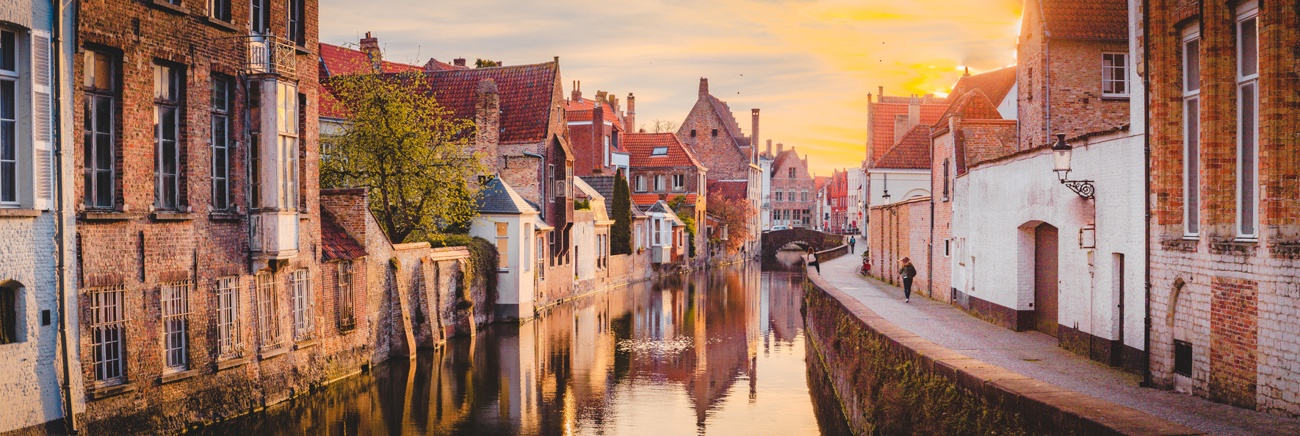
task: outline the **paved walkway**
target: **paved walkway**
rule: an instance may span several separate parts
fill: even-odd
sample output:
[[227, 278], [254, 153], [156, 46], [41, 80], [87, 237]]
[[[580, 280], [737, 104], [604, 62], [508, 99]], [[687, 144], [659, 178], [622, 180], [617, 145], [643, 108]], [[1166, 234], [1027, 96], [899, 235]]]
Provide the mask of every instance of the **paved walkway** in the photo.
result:
[[1056, 339], [1039, 332], [1015, 332], [975, 318], [954, 306], [934, 301], [914, 293], [916, 299], [904, 304], [901, 288], [859, 275], [860, 261], [857, 256], [847, 255], [821, 264], [823, 278], [847, 294], [857, 299], [885, 319], [937, 344], [994, 365], [1071, 390], [1135, 409], [1211, 434], [1300, 434], [1300, 421], [1216, 403], [1193, 396], [1162, 390], [1139, 387], [1140, 377], [1094, 362], [1058, 347]]

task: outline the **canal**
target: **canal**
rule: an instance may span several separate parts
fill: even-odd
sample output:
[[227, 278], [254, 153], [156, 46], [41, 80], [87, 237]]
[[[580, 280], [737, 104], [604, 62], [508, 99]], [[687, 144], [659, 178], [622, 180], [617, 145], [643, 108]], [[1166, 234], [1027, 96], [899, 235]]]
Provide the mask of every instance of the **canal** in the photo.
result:
[[735, 265], [642, 283], [573, 300], [521, 325], [491, 325], [472, 338], [455, 338], [440, 350], [421, 353], [414, 360], [396, 359], [376, 366], [367, 373], [331, 384], [318, 391], [255, 413], [198, 430], [195, 434], [320, 435], [386, 434], [608, 434], [612, 435], [753, 434], [807, 435], [840, 433], [844, 422], [836, 405], [808, 387], [825, 385], [805, 363], [801, 273], [791, 272], [798, 254], [786, 254], [764, 270], [756, 263]]

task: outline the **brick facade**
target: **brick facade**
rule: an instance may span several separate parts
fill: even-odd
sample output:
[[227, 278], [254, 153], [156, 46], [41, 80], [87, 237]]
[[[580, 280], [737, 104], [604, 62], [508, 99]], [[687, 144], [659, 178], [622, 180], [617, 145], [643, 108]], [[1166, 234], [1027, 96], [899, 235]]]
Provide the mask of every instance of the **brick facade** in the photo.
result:
[[801, 159], [793, 146], [787, 150], [780, 144], [770, 174], [763, 175], [770, 178], [772, 225], [784, 225], [790, 227], [811, 227], [812, 223], [814, 206], [817, 200], [815, 181], [808, 169], [806, 155]]
[[[1300, 132], [1295, 120], [1299, 79], [1291, 71], [1300, 58], [1293, 50], [1299, 43], [1297, 1], [1258, 2], [1258, 196], [1258, 236], [1239, 238], [1237, 229], [1239, 172], [1238, 145], [1243, 135], [1239, 125], [1237, 41], [1238, 6], [1251, 6], [1251, 2], [1225, 3], [1182, 0], [1152, 0], [1149, 27], [1151, 219], [1149, 249], [1151, 253], [1151, 373], [1158, 386], [1188, 388], [1194, 394], [1245, 407], [1286, 415], [1300, 414], [1300, 377], [1289, 364], [1300, 358], [1300, 342], [1294, 334], [1300, 308], [1295, 302], [1300, 280], [1300, 189], [1294, 181], [1300, 176], [1300, 158], [1293, 140]], [[1185, 126], [1188, 117], [1183, 104], [1184, 35], [1199, 33], [1200, 95], [1198, 181], [1197, 229], [1187, 225]], [[1189, 342], [1192, 348], [1191, 377], [1175, 375], [1174, 340]]]
[[918, 273], [913, 280], [912, 292], [917, 295], [922, 295], [937, 299], [931, 291], [930, 268], [926, 254], [929, 243], [930, 204], [928, 198], [922, 197], [883, 206], [872, 207], [869, 211], [871, 225], [868, 229], [868, 246], [871, 264], [871, 275], [892, 284], [903, 286], [899, 271], [902, 266], [901, 258], [909, 257]]

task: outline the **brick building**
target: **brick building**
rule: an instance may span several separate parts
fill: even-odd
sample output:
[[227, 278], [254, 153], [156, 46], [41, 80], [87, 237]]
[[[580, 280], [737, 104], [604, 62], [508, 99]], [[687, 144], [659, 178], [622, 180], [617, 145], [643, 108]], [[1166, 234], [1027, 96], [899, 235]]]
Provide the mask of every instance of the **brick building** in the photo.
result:
[[[701, 248], [707, 243], [707, 235], [702, 230], [707, 209], [707, 182], [708, 170], [694, 153], [671, 133], [633, 133], [625, 136], [624, 145], [630, 155], [630, 177], [631, 197], [633, 204], [639, 207], [647, 207], [658, 201], [666, 201], [677, 213], [686, 212], [694, 217], [697, 230], [691, 243], [697, 248], [696, 254], [704, 255], [707, 251]], [[679, 196], [682, 203], [676, 204]]]
[[71, 10], [52, 10], [51, 3], [25, 0], [0, 0], [0, 199], [0, 369], [0, 394], [5, 400], [4, 412], [0, 412], [0, 433], [58, 433], [70, 431], [63, 418], [81, 412], [83, 404], [82, 383], [75, 342], [79, 320], [75, 287], [73, 220], [73, 157], [68, 146], [73, 141], [70, 66], [74, 49], [70, 30], [74, 15]]
[[[357, 50], [322, 44], [322, 78], [343, 74], [387, 74], [418, 73], [440, 104], [458, 118], [473, 120], [476, 124], [475, 149], [482, 155], [488, 173], [497, 176], [539, 211], [543, 219], [553, 230], [540, 232], [530, 246], [542, 247], [544, 266], [536, 271], [538, 295], [533, 301], [540, 306], [563, 298], [573, 292], [574, 265], [571, 254], [575, 246], [571, 234], [574, 217], [574, 187], [573, 183], [575, 154], [571, 148], [558, 57], [551, 62], [499, 67], [465, 68], [460, 58], [450, 65], [431, 59], [422, 67], [384, 61], [376, 38], [367, 33]], [[326, 129], [343, 121], [344, 115], [330, 110], [331, 105], [324, 104]]]
[[[762, 211], [762, 177], [758, 149], [759, 108], [752, 109], [752, 131], [750, 136], [744, 136], [727, 103], [710, 94], [708, 78], [700, 78], [697, 101], [676, 133], [679, 140], [691, 149], [709, 171], [710, 180], [725, 182], [722, 186], [736, 187], [738, 183], [743, 183], [746, 199], [754, 211]], [[755, 253], [758, 246], [762, 220], [756, 212], [751, 218], [748, 226], [749, 244], [744, 248], [747, 253]]]
[[783, 144], [778, 144], [771, 172], [765, 175], [770, 178], [772, 193], [772, 222], [774, 226], [801, 227], [812, 227], [814, 205], [816, 201], [816, 191], [813, 177], [808, 170], [807, 157], [800, 158], [795, 148], [785, 149]]
[[574, 150], [574, 171], [576, 176], [613, 175], [615, 170], [621, 168], [626, 173], [628, 169], [628, 152], [623, 146], [623, 137], [633, 128], [635, 121], [635, 96], [629, 92], [627, 100], [628, 110], [626, 114], [620, 109], [618, 98], [603, 91], [598, 91], [593, 99], [584, 99], [580, 87], [582, 82], [576, 81], [569, 100], [565, 100], [565, 107], [570, 145]]
[[78, 255], [81, 367], [87, 391], [86, 422], [94, 432], [176, 431], [192, 423], [219, 419], [287, 399], [313, 386], [354, 371], [370, 361], [364, 336], [350, 332], [369, 327], [347, 310], [363, 310], [364, 300], [339, 301], [337, 291], [322, 288], [339, 271], [322, 266], [321, 216], [318, 203], [317, 2], [308, 0], [233, 2], [140, 2], [100, 0], [79, 2], [76, 61], [72, 69], [77, 85], [75, 142], [76, 170], [86, 176], [76, 179]]
[[1300, 414], [1300, 374], [1291, 363], [1300, 358], [1300, 342], [1295, 334], [1300, 310], [1295, 298], [1300, 281], [1300, 188], [1296, 184], [1300, 169], [1295, 140], [1300, 131], [1295, 119], [1296, 90], [1300, 84], [1293, 70], [1298, 60], [1297, 1], [1263, 1], [1217, 2], [1153, 0], [1149, 2], [1148, 70], [1150, 83], [1150, 213], [1151, 376], [1157, 385], [1244, 407], [1286, 415]]
[[1058, 132], [1072, 137], [1127, 123], [1131, 85], [1125, 76], [1133, 63], [1128, 51], [1126, 13], [1127, 3], [1123, 0], [1109, 0], [1097, 2], [1079, 2], [1071, 0], [1025, 1], [1017, 52], [1018, 119], [1020, 123], [1020, 149], [1027, 149], [1047, 144]]
[[855, 230], [850, 224], [848, 203], [849, 197], [848, 175], [847, 171], [834, 170], [832, 175], [829, 180], [827, 187], [827, 193], [830, 205], [831, 205], [830, 212], [831, 219], [829, 224], [831, 231], [839, 233], [851, 233]]
[[[947, 98], [937, 98], [931, 95], [902, 97], [885, 95], [882, 86], [877, 96], [868, 95], [868, 129], [867, 154], [862, 167], [864, 178], [864, 209], [905, 200], [920, 195], [928, 195], [929, 177], [928, 159], [917, 159], [917, 154], [924, 148], [928, 149], [928, 138], [925, 132], [948, 108], [949, 102]], [[879, 161], [899, 144], [907, 139], [907, 145], [895, 152], [896, 156], [882, 165]], [[870, 227], [869, 218], [864, 225]], [[901, 160], [903, 154], [910, 156]], [[908, 138], [909, 131], [913, 137]]]

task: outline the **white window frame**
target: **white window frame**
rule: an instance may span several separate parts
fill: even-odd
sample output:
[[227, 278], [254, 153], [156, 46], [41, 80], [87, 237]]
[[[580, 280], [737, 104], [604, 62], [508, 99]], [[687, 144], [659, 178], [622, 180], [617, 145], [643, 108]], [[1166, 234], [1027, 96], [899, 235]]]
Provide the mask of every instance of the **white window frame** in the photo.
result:
[[[227, 76], [214, 75], [210, 78], [212, 97], [210, 142], [211, 150], [211, 176], [212, 194], [211, 198], [212, 206], [215, 210], [229, 210], [232, 205], [230, 181], [230, 153], [232, 148], [231, 127], [231, 116], [232, 112], [235, 81]], [[218, 84], [224, 85], [225, 92], [218, 94]], [[218, 100], [219, 94], [224, 94], [224, 103]]]
[[356, 326], [355, 305], [355, 296], [356, 294], [354, 274], [353, 270], [354, 266], [352, 261], [346, 260], [338, 263], [336, 284], [337, 288], [336, 297], [336, 312], [338, 328], [342, 331], [352, 330]]
[[165, 371], [173, 372], [187, 370], [189, 366], [189, 339], [190, 293], [193, 284], [189, 280], [161, 285], [159, 289], [161, 314], [163, 329], [163, 344]]
[[310, 339], [314, 336], [315, 320], [314, 299], [311, 290], [311, 277], [310, 270], [306, 268], [301, 268], [290, 273], [288, 278], [293, 300], [293, 316], [295, 340], [299, 342]]
[[255, 286], [258, 304], [258, 323], [260, 346], [262, 350], [269, 350], [282, 346], [283, 336], [281, 332], [280, 319], [278, 312], [278, 293], [273, 275], [266, 272], [257, 274], [255, 281]]
[[306, 17], [304, 0], [286, 0], [287, 19], [286, 20], [286, 37], [296, 45], [301, 46], [305, 45], [306, 24], [305, 23]]
[[[1259, 46], [1259, 24], [1257, 3], [1253, 0], [1244, 3], [1238, 7], [1234, 29], [1236, 36], [1236, 51], [1237, 127], [1236, 150], [1237, 154], [1236, 189], [1236, 221], [1237, 239], [1254, 240], [1258, 237], [1259, 217], [1259, 150], [1260, 146], [1259, 133]], [[1242, 24], [1253, 19], [1255, 25], [1255, 62], [1253, 74], [1244, 74], [1243, 42]], [[1249, 126], [1245, 125], [1243, 100], [1245, 96], [1243, 90], [1249, 88], [1253, 93], [1251, 108], [1253, 116]], [[1249, 129], [1251, 133], [1253, 153], [1248, 156], [1245, 152], [1244, 132]], [[1244, 186], [1243, 179], [1247, 172], [1243, 169], [1248, 162], [1250, 164], [1251, 186]], [[1250, 189], [1252, 200], [1247, 204], [1242, 197]], [[1247, 212], [1251, 213], [1248, 221], [1243, 215]]]
[[498, 272], [508, 272], [509, 268], [509, 222], [494, 222], [496, 236], [494, 241], [498, 254], [498, 263], [497, 268]]
[[536, 273], [538, 279], [545, 279], [546, 245], [545, 234], [536, 235], [535, 251]]
[[645, 175], [637, 175], [635, 178], [635, 182], [636, 192], [646, 192]]
[[278, 145], [281, 158], [279, 167], [281, 185], [280, 210], [296, 210], [298, 206], [299, 170], [298, 162], [299, 158], [298, 105], [298, 94], [296, 84], [280, 81], [277, 84], [277, 100], [276, 104]]
[[685, 174], [672, 174], [672, 190], [676, 192], [680, 192], [685, 190]]
[[125, 287], [121, 285], [87, 290], [87, 295], [89, 303], [92, 352], [90, 352], [95, 381], [102, 385], [114, 385], [126, 383], [127, 368], [125, 356], [126, 352], [126, 324], [128, 320], [126, 314]]
[[218, 346], [218, 352], [220, 356], [228, 358], [239, 357], [243, 350], [242, 331], [242, 317], [240, 313], [240, 306], [238, 276], [216, 278], [217, 314]]
[[[1102, 52], [1102, 58], [1101, 85], [1103, 98], [1124, 98], [1130, 96], [1130, 89], [1128, 77], [1129, 59], [1128, 53], [1124, 52]], [[1114, 88], [1107, 86], [1111, 84], [1118, 84], [1123, 87], [1123, 92], [1114, 92]], [[1112, 60], [1118, 58], [1122, 63], [1119, 65], [1115, 65]], [[1120, 79], [1114, 79], [1113, 74], [1117, 69]], [[1107, 64], [1109, 57], [1111, 64]]]
[[665, 189], [664, 177], [660, 174], [653, 175], [654, 192], [663, 192]]
[[[269, 18], [271, 2], [270, 0], [250, 0], [250, 29], [253, 34], [258, 35], [262, 35], [269, 30], [270, 24]], [[261, 29], [258, 28], [259, 24], [264, 25]]]
[[[0, 89], [7, 84], [10, 93], [7, 97], [0, 91], [0, 207], [9, 208], [19, 207], [25, 190], [20, 168], [22, 144], [26, 142], [21, 140], [19, 119], [23, 118], [20, 105], [25, 99], [21, 98], [25, 89], [23, 79], [19, 72], [24, 70], [25, 63], [21, 48], [25, 45], [19, 31], [6, 27], [0, 27], [0, 40], [7, 34], [12, 47], [7, 51], [0, 47], [0, 55], [12, 56], [13, 65], [11, 69], [4, 69], [3, 59], [0, 59]], [[5, 136], [9, 136], [8, 153], [7, 157], [4, 148]], [[4, 108], [7, 103], [9, 112], [5, 115]]]
[[[209, 0], [208, 16], [214, 19], [228, 24], [233, 22], [233, 0]], [[219, 12], [219, 7], [221, 7], [224, 6], [224, 19]]]
[[[1201, 42], [1198, 24], [1194, 23], [1185, 30], [1181, 44], [1183, 91], [1182, 95], [1183, 125], [1183, 209], [1184, 237], [1193, 238], [1199, 236], [1199, 225], [1201, 201], [1199, 187], [1201, 178], [1200, 169], [1201, 134], [1200, 113], [1200, 81], [1201, 73], [1199, 67], [1201, 55]], [[1195, 88], [1192, 87], [1192, 64], [1187, 61], [1195, 54], [1196, 78]], [[1194, 120], [1189, 109], [1196, 107]], [[1194, 44], [1196, 48], [1194, 52], [1190, 46]]]

